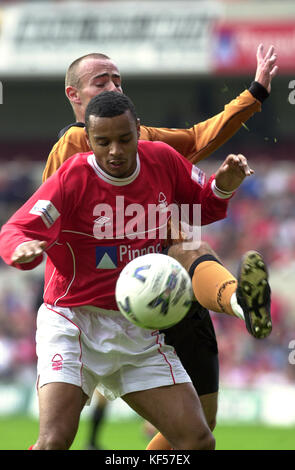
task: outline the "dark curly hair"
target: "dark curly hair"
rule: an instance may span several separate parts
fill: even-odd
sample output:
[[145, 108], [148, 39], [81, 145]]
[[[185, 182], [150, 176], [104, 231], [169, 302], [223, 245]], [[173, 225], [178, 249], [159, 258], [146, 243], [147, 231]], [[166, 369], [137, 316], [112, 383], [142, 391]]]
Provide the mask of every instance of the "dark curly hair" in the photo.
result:
[[123, 94], [115, 91], [106, 91], [92, 98], [87, 107], [85, 113], [85, 124], [87, 131], [89, 127], [89, 120], [90, 116], [105, 117], [114, 117], [123, 114], [128, 110], [130, 111], [135, 121], [137, 121], [137, 117], [135, 108], [133, 103], [130, 98]]

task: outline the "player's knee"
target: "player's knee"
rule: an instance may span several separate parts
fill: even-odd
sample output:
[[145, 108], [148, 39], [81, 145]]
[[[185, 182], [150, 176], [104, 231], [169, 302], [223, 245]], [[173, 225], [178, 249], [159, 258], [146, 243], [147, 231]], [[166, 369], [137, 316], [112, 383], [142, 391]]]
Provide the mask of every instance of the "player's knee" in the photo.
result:
[[195, 433], [191, 433], [186, 436], [185, 440], [179, 443], [179, 447], [176, 449], [191, 450], [215, 450], [215, 441], [214, 437], [207, 426], [201, 431], [199, 430]]
[[214, 450], [215, 448], [215, 440], [213, 435], [208, 427], [205, 427], [195, 435], [195, 441], [194, 446], [191, 450]]
[[172, 257], [182, 264], [187, 271], [189, 270], [193, 262], [200, 257], [208, 254], [212, 255], [216, 257], [217, 255], [207, 242], [200, 242], [199, 248], [192, 249], [192, 246], [190, 242], [184, 242], [173, 245], [169, 248], [168, 255]]
[[[201, 241], [198, 247], [194, 249], [191, 250], [194, 257], [196, 259], [201, 256], [203, 256], [209, 254], [215, 256], [216, 256], [216, 254], [212, 247], [210, 246], [208, 242], [202, 241]], [[183, 251], [189, 251], [187, 250], [186, 249], [186, 245], [184, 242], [183, 247]]]
[[47, 433], [46, 435], [40, 436], [36, 444], [35, 449], [38, 450], [67, 450], [71, 447], [72, 439], [68, 436], [66, 436], [62, 434], [54, 433]]
[[209, 432], [203, 433], [200, 437], [199, 435], [198, 443], [198, 447], [195, 449], [198, 450], [214, 450], [215, 448], [215, 439], [211, 432], [207, 431]]
[[216, 254], [210, 245], [206, 242], [202, 241], [199, 247], [197, 251], [196, 249], [196, 253], [200, 256], [202, 256], [206, 254], [210, 254], [214, 256], [216, 256]]

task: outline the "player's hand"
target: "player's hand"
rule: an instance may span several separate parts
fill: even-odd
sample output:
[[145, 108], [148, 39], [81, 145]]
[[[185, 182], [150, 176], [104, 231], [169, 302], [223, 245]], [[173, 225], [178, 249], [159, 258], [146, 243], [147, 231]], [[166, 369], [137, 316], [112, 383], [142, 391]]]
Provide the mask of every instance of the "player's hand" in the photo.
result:
[[265, 87], [269, 94], [271, 90], [271, 82], [273, 78], [277, 75], [278, 69], [278, 65], [275, 65], [277, 60], [277, 56], [274, 49], [274, 46], [270, 46], [267, 53], [263, 56], [263, 44], [259, 44], [257, 51], [257, 66], [255, 80]]
[[237, 155], [231, 154], [227, 156], [227, 157], [216, 173], [215, 178], [217, 188], [223, 191], [228, 192], [232, 192], [236, 190], [247, 176], [254, 174], [254, 170], [249, 167], [246, 157], [240, 154]]
[[33, 240], [31, 241], [25, 242], [18, 246], [15, 250], [11, 258], [12, 262], [21, 264], [22, 263], [27, 263], [31, 262], [37, 257], [41, 255], [46, 248], [47, 244], [45, 241]]

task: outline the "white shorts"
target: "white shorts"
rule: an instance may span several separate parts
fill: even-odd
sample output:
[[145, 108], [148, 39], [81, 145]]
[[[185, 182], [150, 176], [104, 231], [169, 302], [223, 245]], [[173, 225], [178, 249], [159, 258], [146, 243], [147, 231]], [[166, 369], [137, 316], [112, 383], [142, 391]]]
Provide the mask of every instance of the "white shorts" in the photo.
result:
[[38, 386], [53, 382], [65, 382], [80, 386], [90, 399], [96, 386], [103, 395], [111, 400], [132, 392], [180, 383], [191, 382], [190, 378], [183, 367], [173, 347], [165, 344], [165, 336], [159, 332], [140, 328], [132, 324], [118, 312], [89, 307], [63, 308], [43, 304], [38, 311], [36, 340], [37, 344], [38, 368]]

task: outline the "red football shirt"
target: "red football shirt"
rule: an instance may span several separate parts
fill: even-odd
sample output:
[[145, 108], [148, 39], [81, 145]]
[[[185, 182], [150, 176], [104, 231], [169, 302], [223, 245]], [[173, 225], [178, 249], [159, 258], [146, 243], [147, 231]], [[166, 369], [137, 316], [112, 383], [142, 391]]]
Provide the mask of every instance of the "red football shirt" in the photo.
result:
[[[201, 172], [169, 146], [160, 142], [138, 141], [137, 169], [129, 178], [114, 178], [102, 171], [92, 153], [77, 154], [66, 161], [33, 195], [11, 218], [2, 228], [0, 236], [0, 253], [7, 264], [12, 265], [11, 257], [16, 247], [27, 240], [45, 240], [48, 245], [45, 278], [44, 301], [52, 305], [65, 306], [91, 305], [112, 310], [117, 310], [114, 293], [117, 279], [122, 268], [133, 258], [151, 252], [161, 252], [165, 239], [162, 232], [169, 213], [169, 207], [176, 205], [189, 205], [191, 220], [193, 215], [193, 204], [201, 204], [201, 225], [225, 218], [228, 200], [216, 198], [211, 189], [211, 182], [214, 176], [206, 183]], [[32, 269], [42, 261], [43, 257], [39, 256], [33, 262], [24, 264], [13, 264], [20, 269]]]

